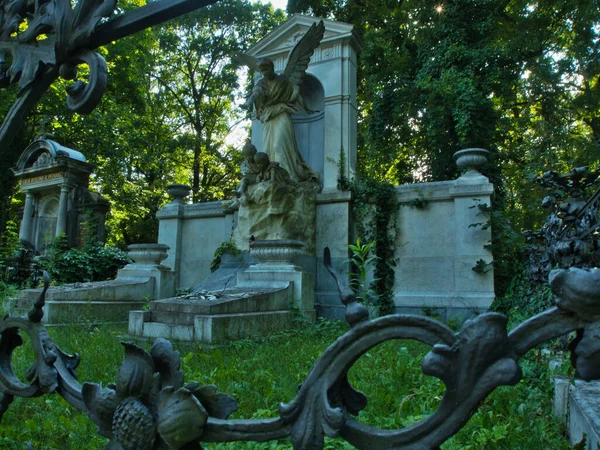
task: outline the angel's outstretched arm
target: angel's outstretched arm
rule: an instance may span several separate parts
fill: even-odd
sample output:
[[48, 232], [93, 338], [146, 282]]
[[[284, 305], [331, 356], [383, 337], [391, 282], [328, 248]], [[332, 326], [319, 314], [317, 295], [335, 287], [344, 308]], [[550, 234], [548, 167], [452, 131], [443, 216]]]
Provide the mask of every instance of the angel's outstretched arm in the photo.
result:
[[252, 108], [252, 107], [255, 102], [258, 95], [258, 93], [257, 92], [253, 92], [248, 98], [245, 103], [241, 105], [241, 108], [246, 110]]
[[298, 92], [296, 99], [296, 100], [301, 107], [305, 110], [307, 114], [312, 114], [318, 111], [314, 111], [308, 108], [305, 103], [303, 98]]

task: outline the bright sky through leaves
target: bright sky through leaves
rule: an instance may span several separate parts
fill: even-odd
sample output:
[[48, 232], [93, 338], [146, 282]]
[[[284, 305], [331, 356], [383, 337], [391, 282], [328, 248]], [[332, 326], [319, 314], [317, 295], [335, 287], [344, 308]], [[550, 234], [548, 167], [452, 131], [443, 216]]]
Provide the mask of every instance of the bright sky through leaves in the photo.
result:
[[285, 11], [286, 9], [287, 4], [287, 0], [262, 0], [260, 1], [264, 4], [271, 3], [275, 9], [279, 8]]

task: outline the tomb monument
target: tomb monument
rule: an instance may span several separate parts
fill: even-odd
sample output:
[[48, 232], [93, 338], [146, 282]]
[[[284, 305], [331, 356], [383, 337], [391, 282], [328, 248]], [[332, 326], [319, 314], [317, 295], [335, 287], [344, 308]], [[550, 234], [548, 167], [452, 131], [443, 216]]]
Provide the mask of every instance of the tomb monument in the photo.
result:
[[95, 166], [88, 163], [84, 155], [79, 151], [65, 147], [49, 139], [37, 139], [26, 148], [18, 160], [14, 173], [21, 185], [21, 190], [26, 194], [25, 205], [19, 235], [21, 241], [31, 245], [40, 254], [57, 237], [64, 234], [72, 247], [79, 243], [81, 223], [91, 215], [95, 222], [97, 238], [103, 242], [105, 217], [109, 209], [109, 202], [98, 194], [88, 189], [90, 176]]

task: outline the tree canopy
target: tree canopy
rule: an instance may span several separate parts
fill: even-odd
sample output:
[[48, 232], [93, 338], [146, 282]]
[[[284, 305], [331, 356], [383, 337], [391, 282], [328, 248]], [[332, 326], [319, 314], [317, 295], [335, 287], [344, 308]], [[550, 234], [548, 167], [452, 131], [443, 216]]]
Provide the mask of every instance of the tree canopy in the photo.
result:
[[[579, 165], [595, 165], [600, 159], [600, 10], [599, 0], [473, 0], [288, 0], [288, 13], [307, 13], [352, 23], [365, 40], [358, 67], [358, 173], [396, 184], [418, 181], [451, 179], [458, 175], [452, 154], [466, 147], [484, 147], [494, 154], [486, 173], [497, 186], [496, 207], [514, 236], [522, 229], [535, 227], [542, 218], [538, 206], [542, 193], [530, 182], [544, 170], [566, 171]], [[7, 217], [7, 205], [15, 190], [8, 170], [23, 149], [42, 128], [63, 144], [81, 150], [99, 168], [93, 181], [100, 192], [111, 200], [114, 211], [110, 222], [113, 242], [125, 244], [156, 239], [155, 211], [166, 201], [165, 186], [173, 181], [192, 184], [194, 201], [227, 198], [235, 184], [237, 175], [237, 153], [224, 142], [232, 123], [241, 118], [234, 99], [243, 89], [232, 56], [254, 43], [285, 18], [269, 5], [252, 4], [245, 0], [225, 0], [180, 19], [110, 44], [101, 50], [108, 61], [110, 73], [108, 91], [99, 107], [88, 117], [75, 116], [64, 107], [64, 88], [53, 87], [10, 152], [3, 153], [0, 174], [1, 230]], [[2, 108], [17, 94], [8, 90], [0, 100]], [[496, 241], [507, 245], [508, 236], [496, 233]], [[135, 7], [138, 0], [130, 0], [124, 7]]]
[[359, 113], [359, 141], [358, 171], [395, 184], [417, 181], [452, 179], [458, 174], [451, 155], [462, 148], [482, 147], [492, 151], [492, 160], [485, 172], [496, 186], [495, 215], [503, 220], [493, 228], [498, 294], [510, 277], [521, 230], [538, 226], [544, 215], [539, 206], [543, 194], [531, 181], [545, 170], [567, 171], [574, 167], [597, 164], [600, 158], [600, 3], [596, 0], [490, 0], [474, 1], [452, 0], [325, 0], [289, 0], [288, 13], [311, 13], [355, 24], [366, 43], [359, 59], [358, 95]]
[[[107, 91], [98, 107], [88, 116], [73, 114], [65, 105], [64, 81], [56, 81], [29, 120], [29, 125], [9, 151], [1, 155], [6, 161], [0, 170], [1, 201], [9, 202], [15, 191], [15, 183], [10, 171], [20, 154], [36, 135], [42, 133], [66, 146], [82, 151], [90, 163], [98, 165], [92, 182], [94, 188], [111, 201], [111, 215], [108, 222], [110, 242], [121, 246], [138, 242], [153, 242], [157, 240], [158, 223], [155, 217], [157, 210], [168, 201], [166, 186], [172, 183], [192, 184], [194, 201], [214, 200], [231, 197], [238, 178], [239, 152], [224, 143], [230, 126], [245, 115], [234, 103], [236, 95], [243, 95], [244, 86], [240, 86], [239, 73], [231, 58], [251, 45], [284, 19], [284, 13], [268, 5], [241, 0], [225, 0], [162, 25], [114, 42], [100, 49], [109, 66], [109, 81]], [[129, 0], [120, 5], [126, 9], [143, 5], [143, 0]], [[7, 95], [6, 100], [6, 111], [12, 100]], [[5, 107], [4, 94], [0, 106]]]

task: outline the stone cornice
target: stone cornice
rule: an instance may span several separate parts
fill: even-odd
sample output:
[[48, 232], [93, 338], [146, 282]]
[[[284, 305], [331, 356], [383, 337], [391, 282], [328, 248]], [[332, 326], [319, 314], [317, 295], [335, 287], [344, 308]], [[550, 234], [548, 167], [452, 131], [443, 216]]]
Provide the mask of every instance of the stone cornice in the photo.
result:
[[[311, 59], [311, 63], [323, 59], [318, 56], [319, 51], [326, 51], [330, 48], [347, 43], [354, 48], [357, 53], [361, 50], [364, 44], [362, 39], [351, 24], [297, 14], [294, 14], [285, 22], [276, 28], [268, 35], [253, 46], [247, 52], [247, 54], [254, 57], [269, 57], [273, 58], [280, 57], [286, 59], [289, 53], [307, 29], [314, 23], [323, 20], [325, 27], [325, 35], [315, 53]], [[333, 59], [333, 56], [332, 56], [325, 59]], [[280, 44], [275, 47], [276, 42]], [[287, 39], [283, 39], [287, 35]]]

